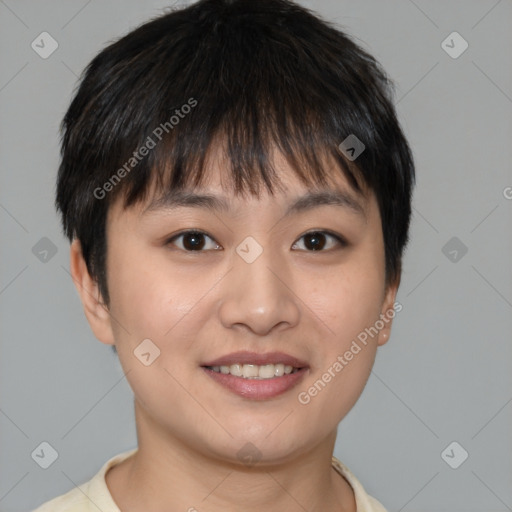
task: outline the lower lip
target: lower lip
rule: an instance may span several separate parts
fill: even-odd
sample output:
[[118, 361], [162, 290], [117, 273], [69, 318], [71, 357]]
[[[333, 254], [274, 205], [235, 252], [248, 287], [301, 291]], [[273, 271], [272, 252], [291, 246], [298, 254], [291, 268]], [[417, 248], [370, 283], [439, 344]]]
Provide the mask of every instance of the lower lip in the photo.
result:
[[234, 376], [230, 374], [224, 374], [202, 367], [203, 369], [211, 378], [231, 391], [245, 398], [257, 400], [263, 400], [275, 397], [282, 394], [296, 386], [304, 377], [309, 368], [303, 368], [295, 373], [286, 374], [281, 377], [276, 377], [269, 379], [250, 379]]

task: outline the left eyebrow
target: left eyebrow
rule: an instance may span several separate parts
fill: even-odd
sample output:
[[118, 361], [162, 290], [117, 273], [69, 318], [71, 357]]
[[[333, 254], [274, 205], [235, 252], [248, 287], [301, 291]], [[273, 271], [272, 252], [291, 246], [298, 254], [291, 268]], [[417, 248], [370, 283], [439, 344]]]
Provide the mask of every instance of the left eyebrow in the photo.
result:
[[[330, 205], [342, 207], [352, 213], [360, 216], [366, 220], [366, 215], [365, 210], [361, 203], [351, 195], [341, 190], [323, 190], [325, 191], [309, 192], [302, 196], [296, 198], [294, 202], [289, 205], [284, 215], [284, 217], [314, 209], [323, 206]], [[227, 198], [209, 194], [201, 194], [184, 191], [173, 191], [151, 202], [144, 210], [141, 214], [142, 215], [159, 210], [170, 210], [182, 207], [190, 207], [199, 208], [212, 211], [221, 211], [228, 212], [230, 209], [229, 202]]]
[[343, 191], [325, 190], [327, 191], [310, 192], [296, 199], [287, 209], [284, 216], [286, 217], [295, 213], [299, 213], [323, 206], [330, 205], [342, 207], [352, 213], [360, 216], [366, 220], [366, 213], [364, 208], [358, 200], [357, 200], [351, 195]]

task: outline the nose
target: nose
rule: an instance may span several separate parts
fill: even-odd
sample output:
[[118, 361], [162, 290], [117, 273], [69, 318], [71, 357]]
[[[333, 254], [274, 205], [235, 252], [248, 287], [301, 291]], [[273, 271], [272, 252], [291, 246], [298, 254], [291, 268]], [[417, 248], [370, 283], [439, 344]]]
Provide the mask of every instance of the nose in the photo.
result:
[[226, 277], [223, 284], [221, 304], [219, 311], [221, 322], [227, 328], [247, 329], [258, 335], [263, 336], [268, 334], [273, 330], [285, 329], [297, 325], [300, 317], [299, 299], [295, 294], [292, 288], [292, 277], [290, 269], [286, 262], [272, 254], [271, 249], [264, 249], [255, 260], [245, 259], [237, 253], [233, 258], [234, 264], [232, 269]]

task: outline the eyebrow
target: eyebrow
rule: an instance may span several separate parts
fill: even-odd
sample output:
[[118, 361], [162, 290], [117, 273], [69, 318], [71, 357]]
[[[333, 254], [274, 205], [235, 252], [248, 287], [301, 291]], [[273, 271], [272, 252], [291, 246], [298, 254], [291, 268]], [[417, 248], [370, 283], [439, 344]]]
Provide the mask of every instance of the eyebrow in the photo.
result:
[[[143, 210], [142, 215], [160, 210], [170, 210], [182, 207], [191, 207], [220, 212], [230, 212], [229, 202], [227, 198], [209, 194], [202, 194], [185, 191], [172, 191], [153, 201]], [[359, 201], [345, 191], [337, 190], [321, 190], [323, 191], [309, 192], [302, 196], [296, 198], [294, 202], [289, 205], [284, 215], [284, 217], [314, 209], [322, 206], [331, 205], [345, 208], [350, 212], [359, 216], [366, 220], [366, 213], [364, 208]]]

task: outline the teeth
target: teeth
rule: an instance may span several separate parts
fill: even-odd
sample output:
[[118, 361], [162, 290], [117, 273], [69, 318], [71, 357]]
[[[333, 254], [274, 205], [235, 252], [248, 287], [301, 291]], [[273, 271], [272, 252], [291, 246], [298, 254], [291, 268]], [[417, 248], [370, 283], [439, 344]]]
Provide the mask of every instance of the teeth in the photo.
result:
[[[232, 364], [229, 368], [231, 375], [238, 376], [240, 377], [243, 376], [243, 366], [239, 364]], [[228, 368], [229, 367], [224, 367], [224, 368]]]
[[279, 364], [269, 364], [260, 366], [252, 364], [233, 364], [229, 366], [218, 366], [208, 367], [212, 370], [218, 373], [227, 374], [248, 379], [268, 379], [276, 377], [281, 377], [287, 374], [294, 373], [300, 370], [289, 365]]
[[248, 364], [244, 364], [242, 367], [242, 376], [245, 378], [251, 378], [258, 377], [259, 375], [259, 367], [256, 365]]

